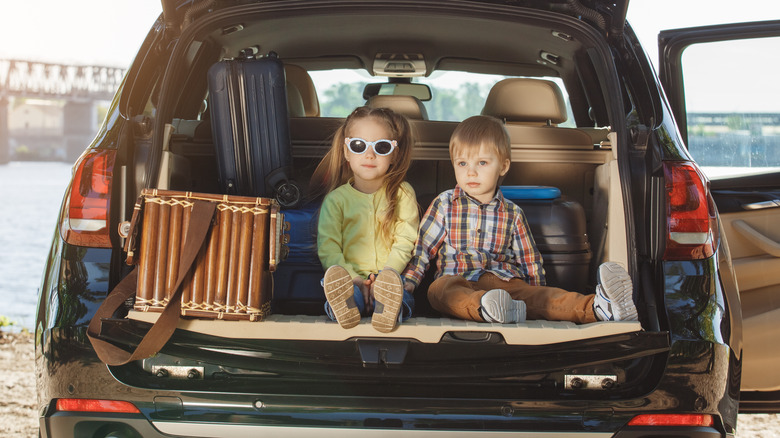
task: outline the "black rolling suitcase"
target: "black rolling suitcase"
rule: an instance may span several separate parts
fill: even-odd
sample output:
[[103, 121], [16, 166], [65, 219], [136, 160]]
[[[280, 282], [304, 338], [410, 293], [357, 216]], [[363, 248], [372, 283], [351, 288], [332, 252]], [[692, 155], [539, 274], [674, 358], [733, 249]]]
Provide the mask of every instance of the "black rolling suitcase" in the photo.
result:
[[284, 66], [275, 53], [271, 52], [268, 56], [256, 58], [250, 54], [245, 54], [237, 58], [218, 62], [209, 69], [208, 76], [211, 121], [221, 188], [225, 194], [276, 198], [283, 207], [295, 207], [302, 196], [298, 186], [290, 179], [292, 162]]

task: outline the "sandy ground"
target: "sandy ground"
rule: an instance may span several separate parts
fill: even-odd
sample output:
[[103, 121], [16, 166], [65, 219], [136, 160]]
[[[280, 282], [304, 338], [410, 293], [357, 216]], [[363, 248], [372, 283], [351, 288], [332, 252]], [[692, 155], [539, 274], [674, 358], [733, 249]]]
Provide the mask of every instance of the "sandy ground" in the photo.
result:
[[[28, 334], [0, 333], [0, 437], [7, 438], [33, 438], [38, 436], [38, 426], [35, 397], [34, 348], [32, 336]], [[767, 438], [780, 437], [780, 414], [740, 415], [737, 438]]]
[[38, 437], [38, 425], [36, 407], [36, 402], [34, 364], [34, 347], [32, 335], [28, 334], [9, 334], [0, 332], [0, 437]]

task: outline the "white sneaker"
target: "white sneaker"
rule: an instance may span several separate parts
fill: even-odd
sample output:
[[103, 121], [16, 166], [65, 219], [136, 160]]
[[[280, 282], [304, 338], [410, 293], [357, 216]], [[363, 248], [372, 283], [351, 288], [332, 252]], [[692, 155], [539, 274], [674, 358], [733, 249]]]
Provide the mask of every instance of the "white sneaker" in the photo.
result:
[[596, 294], [593, 305], [594, 312], [599, 320], [606, 321], [634, 321], [638, 320], [637, 311], [633, 298], [633, 287], [631, 279], [626, 270], [619, 264], [612, 262], [607, 262], [599, 266], [598, 273], [598, 284], [596, 288]]
[[492, 289], [483, 295], [480, 303], [481, 307], [480, 312], [484, 319], [488, 322], [507, 323], [524, 322], [526, 318], [526, 306], [523, 300], [513, 300], [510, 294], [506, 291], [502, 289]]

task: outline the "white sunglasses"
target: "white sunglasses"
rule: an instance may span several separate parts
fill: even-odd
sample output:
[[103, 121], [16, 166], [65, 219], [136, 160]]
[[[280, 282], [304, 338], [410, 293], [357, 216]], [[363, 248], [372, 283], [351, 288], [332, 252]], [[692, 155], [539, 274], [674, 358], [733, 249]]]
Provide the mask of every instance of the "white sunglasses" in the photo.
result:
[[386, 156], [392, 153], [397, 145], [397, 141], [384, 139], [377, 140], [373, 142], [365, 140], [361, 138], [351, 138], [347, 137], [345, 140], [345, 144], [349, 149], [349, 150], [355, 154], [364, 154], [370, 145], [372, 147], [375, 154], [381, 156]]

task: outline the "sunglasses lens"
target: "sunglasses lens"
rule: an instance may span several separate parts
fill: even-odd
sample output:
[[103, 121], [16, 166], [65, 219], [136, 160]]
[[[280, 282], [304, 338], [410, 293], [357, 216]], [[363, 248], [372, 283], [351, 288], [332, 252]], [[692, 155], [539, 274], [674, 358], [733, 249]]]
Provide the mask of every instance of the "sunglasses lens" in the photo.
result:
[[385, 155], [389, 154], [392, 150], [393, 148], [392, 144], [388, 141], [379, 141], [374, 145], [374, 149], [377, 154], [381, 155]]
[[354, 139], [349, 142], [349, 147], [352, 152], [359, 154], [364, 153], [367, 147], [366, 143], [362, 140], [358, 139]]

